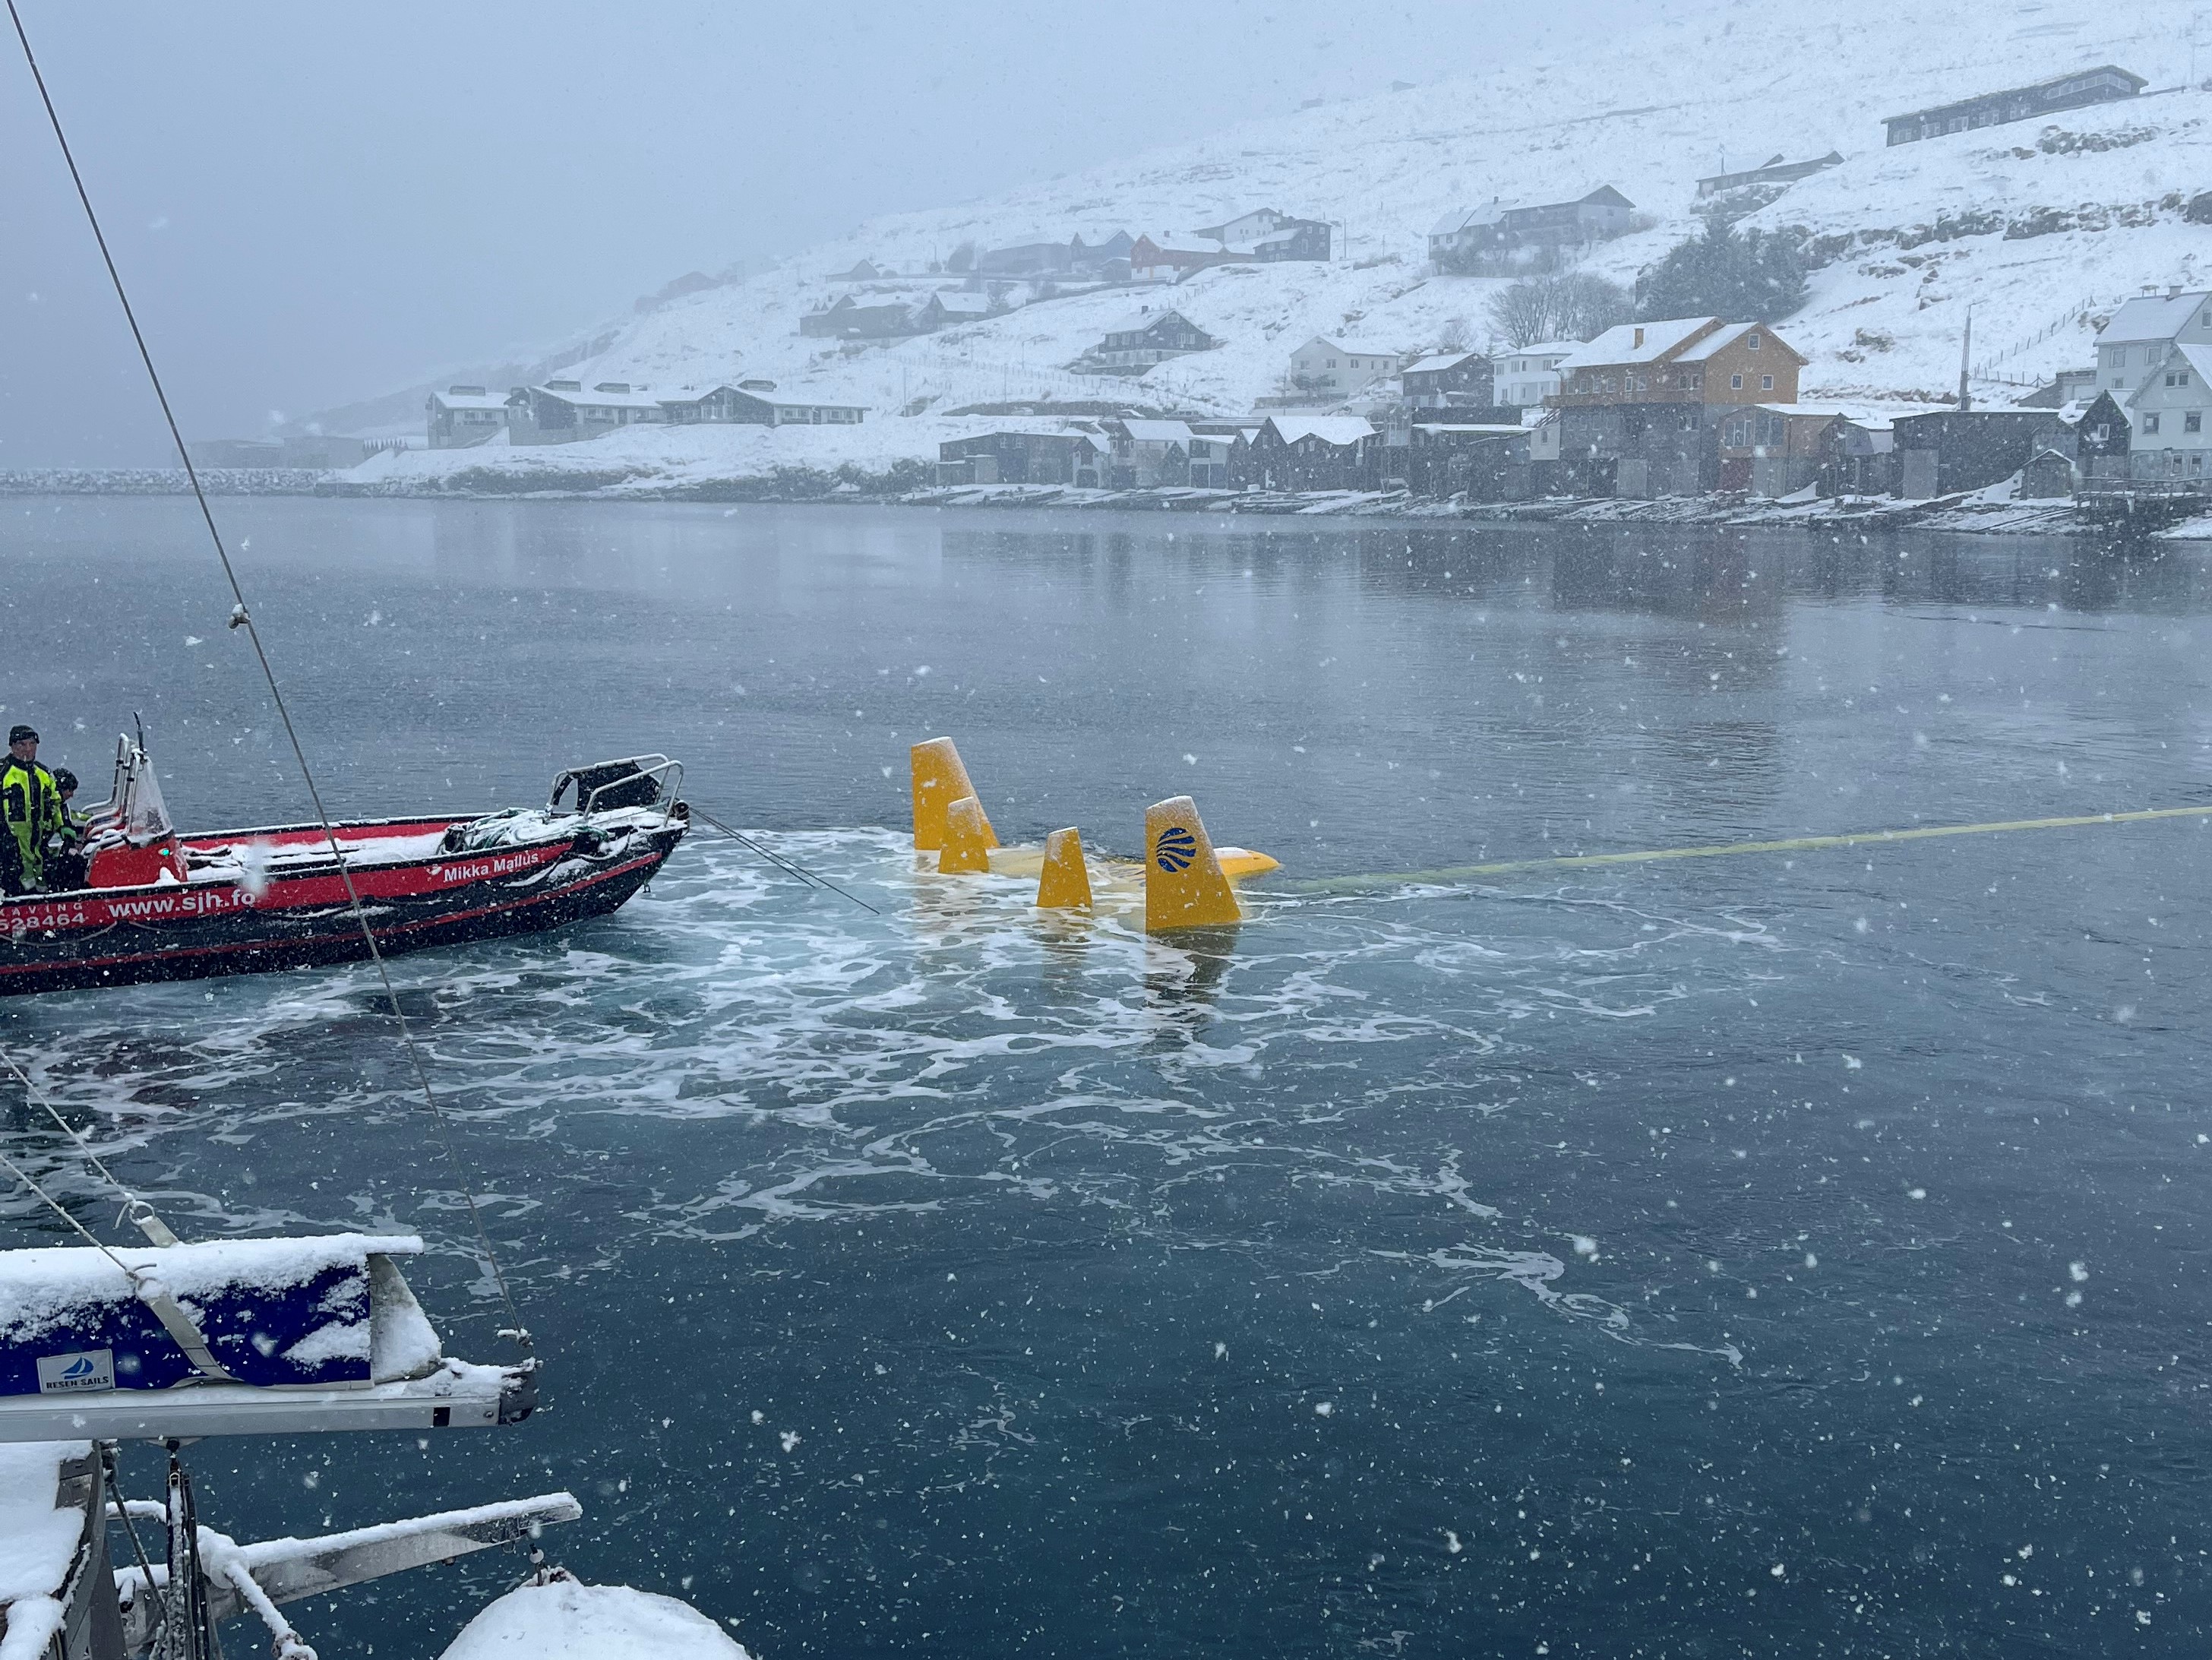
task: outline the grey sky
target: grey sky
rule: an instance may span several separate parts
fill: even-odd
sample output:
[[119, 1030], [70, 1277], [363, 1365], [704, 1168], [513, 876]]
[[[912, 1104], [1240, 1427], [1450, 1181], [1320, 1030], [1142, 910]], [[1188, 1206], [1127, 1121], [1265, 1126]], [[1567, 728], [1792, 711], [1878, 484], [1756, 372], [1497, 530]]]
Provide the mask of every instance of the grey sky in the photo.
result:
[[[274, 410], [296, 412], [392, 389], [455, 363], [541, 344], [618, 311], [682, 272], [781, 256], [876, 213], [958, 200], [1291, 108], [1301, 98], [1381, 92], [1393, 78], [1427, 82], [1480, 63], [1520, 12], [1489, 3], [1351, 7], [1315, 0], [1130, 0], [1107, 9], [982, 3], [618, 5], [579, 0], [339, 7], [242, 0], [203, 8], [93, 0], [18, 0], [190, 438], [256, 433]], [[11, 37], [0, 54], [0, 466], [160, 463], [167, 446]]]

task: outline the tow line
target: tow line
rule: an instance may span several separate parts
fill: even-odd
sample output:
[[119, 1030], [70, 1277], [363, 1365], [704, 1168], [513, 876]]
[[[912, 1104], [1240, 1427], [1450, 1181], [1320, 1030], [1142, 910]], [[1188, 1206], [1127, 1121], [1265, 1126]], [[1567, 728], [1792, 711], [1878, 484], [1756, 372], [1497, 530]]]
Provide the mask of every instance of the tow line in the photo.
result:
[[1931, 826], [1657, 849], [1524, 859], [1418, 871], [1389, 872], [1282, 883], [1281, 890], [1304, 893], [1360, 892], [1382, 886], [1446, 885], [1485, 877], [1532, 871], [1635, 864], [1666, 860], [1873, 846], [1941, 837], [2136, 823], [2180, 818], [2212, 816], [2212, 806], [2197, 806], [1954, 825]]

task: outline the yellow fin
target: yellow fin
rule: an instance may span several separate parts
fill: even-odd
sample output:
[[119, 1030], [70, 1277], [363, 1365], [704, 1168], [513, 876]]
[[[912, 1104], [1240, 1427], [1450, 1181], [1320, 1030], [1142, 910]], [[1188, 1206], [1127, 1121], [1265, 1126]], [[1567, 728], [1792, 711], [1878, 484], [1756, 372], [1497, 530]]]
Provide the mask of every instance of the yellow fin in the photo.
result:
[[1224, 874], [1233, 880], [1265, 874], [1280, 868], [1279, 861], [1264, 853], [1229, 846], [1216, 848], [1217, 859]]
[[[974, 799], [977, 796], [952, 740], [947, 736], [916, 744], [910, 747], [910, 769], [915, 848], [921, 851], [937, 850], [946, 846], [946, 818], [951, 804], [963, 798]], [[986, 816], [983, 820], [984, 847], [996, 847], [998, 842]]]
[[1036, 903], [1039, 909], [1090, 909], [1094, 902], [1079, 830], [1073, 827], [1050, 832], [1046, 840], [1043, 861]]
[[1242, 909], [1221, 868], [1192, 798], [1182, 795], [1148, 807], [1146, 820], [1146, 927], [1148, 931], [1239, 923], [1243, 919]]
[[988, 854], [992, 841], [990, 827], [980, 805], [972, 796], [964, 796], [951, 803], [945, 810], [945, 836], [937, 864], [939, 873], [988, 873], [990, 868]]

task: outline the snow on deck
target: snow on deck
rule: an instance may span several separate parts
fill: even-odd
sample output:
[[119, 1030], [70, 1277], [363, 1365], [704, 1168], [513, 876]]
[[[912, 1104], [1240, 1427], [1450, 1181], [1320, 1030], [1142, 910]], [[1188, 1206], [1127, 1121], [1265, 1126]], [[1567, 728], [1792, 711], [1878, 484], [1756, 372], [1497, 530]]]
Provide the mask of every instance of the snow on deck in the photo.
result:
[[113, 1259], [158, 1280], [180, 1298], [191, 1299], [239, 1283], [273, 1286], [298, 1286], [335, 1267], [364, 1270], [367, 1256], [419, 1256], [424, 1248], [421, 1237], [340, 1234], [279, 1239], [236, 1239], [162, 1247], [117, 1245], [109, 1252], [91, 1248], [50, 1247], [0, 1251], [0, 1340], [15, 1342], [52, 1325], [74, 1309], [134, 1295], [133, 1286]]
[[56, 1507], [60, 1467], [66, 1461], [89, 1454], [89, 1442], [33, 1442], [0, 1446], [0, 1606], [5, 1608], [5, 1636], [0, 1638], [0, 1660], [33, 1660], [43, 1654], [64, 1614], [58, 1597], [84, 1525], [80, 1511]]
[[708, 1617], [674, 1598], [622, 1586], [592, 1585], [572, 1580], [517, 1588], [481, 1610], [444, 1652], [441, 1660], [749, 1660], [745, 1651]]

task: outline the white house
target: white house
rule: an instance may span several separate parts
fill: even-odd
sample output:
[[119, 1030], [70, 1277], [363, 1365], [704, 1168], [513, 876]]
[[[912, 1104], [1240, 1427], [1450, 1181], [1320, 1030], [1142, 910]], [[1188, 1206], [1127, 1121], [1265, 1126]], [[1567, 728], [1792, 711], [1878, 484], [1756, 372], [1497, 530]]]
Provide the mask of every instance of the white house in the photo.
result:
[[1556, 341], [1534, 344], [1499, 353], [1496, 357], [1494, 399], [1498, 404], [1527, 409], [1540, 406], [1560, 389], [1559, 363], [1565, 357], [1580, 349], [1580, 342]]
[[2173, 344], [2212, 345], [2212, 293], [2182, 291], [2177, 286], [2162, 294], [2148, 294], [2124, 302], [2098, 336], [2096, 389], [2111, 391], [2122, 404], [2161, 364]]
[[1321, 396], [1341, 398], [1358, 391], [1374, 380], [1397, 372], [1401, 355], [1389, 349], [1372, 343], [1341, 342], [1316, 336], [1293, 353], [1289, 371], [1290, 383], [1301, 392]]
[[2207, 412], [2212, 410], [2212, 344], [2171, 344], [2161, 359], [2141, 375], [2142, 384], [2121, 400], [2132, 429], [2130, 467], [2134, 477], [2203, 479], [2207, 474], [2207, 452], [2212, 449], [2212, 433], [2206, 430]]

